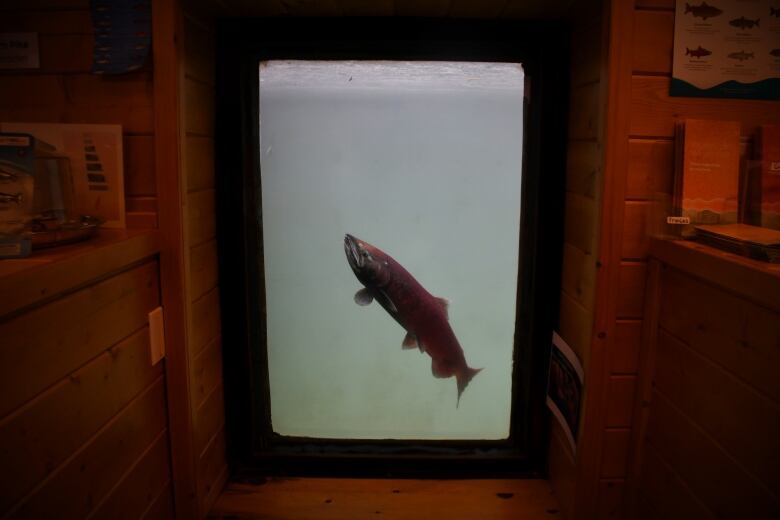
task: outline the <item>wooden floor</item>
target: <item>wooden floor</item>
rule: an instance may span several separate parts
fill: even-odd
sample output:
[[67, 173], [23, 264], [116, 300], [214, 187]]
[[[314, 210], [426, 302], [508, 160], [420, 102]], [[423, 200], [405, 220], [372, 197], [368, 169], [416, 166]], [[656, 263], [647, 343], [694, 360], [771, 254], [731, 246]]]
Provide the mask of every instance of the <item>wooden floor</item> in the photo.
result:
[[297, 479], [269, 479], [260, 484], [229, 484], [214, 506], [211, 515], [212, 519], [258, 519], [291, 520], [360, 519], [367, 518], [388, 520], [407, 519], [431, 519], [454, 520], [479, 519], [548, 520], [560, 518], [557, 503], [547, 480], [421, 480], [301, 478]]

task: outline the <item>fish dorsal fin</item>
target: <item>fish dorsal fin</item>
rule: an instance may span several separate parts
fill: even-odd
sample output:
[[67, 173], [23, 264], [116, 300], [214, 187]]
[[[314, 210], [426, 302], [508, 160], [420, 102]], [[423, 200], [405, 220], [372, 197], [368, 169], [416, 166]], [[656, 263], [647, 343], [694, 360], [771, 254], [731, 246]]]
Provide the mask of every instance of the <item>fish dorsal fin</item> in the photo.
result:
[[449, 319], [448, 312], [448, 310], [450, 302], [448, 299], [441, 297], [436, 297], [436, 300], [442, 309], [444, 313], [446, 318]]
[[404, 350], [413, 349], [418, 347], [418, 341], [416, 335], [408, 331], [402, 343], [402, 347]]
[[363, 288], [356, 292], [354, 296], [354, 300], [358, 305], [365, 306], [371, 304], [374, 298], [370, 290], [366, 288]]

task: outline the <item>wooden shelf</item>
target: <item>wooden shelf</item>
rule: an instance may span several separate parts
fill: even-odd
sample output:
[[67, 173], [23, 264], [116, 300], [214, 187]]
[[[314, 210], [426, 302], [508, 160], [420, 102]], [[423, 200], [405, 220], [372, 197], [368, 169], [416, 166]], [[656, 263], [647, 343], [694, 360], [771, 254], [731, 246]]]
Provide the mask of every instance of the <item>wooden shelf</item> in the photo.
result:
[[80, 286], [88, 282], [108, 275], [150, 256], [159, 253], [160, 247], [159, 231], [153, 230], [124, 230], [100, 229], [94, 237], [83, 242], [35, 251], [29, 258], [0, 260], [0, 318], [51, 298], [63, 292]]
[[678, 240], [652, 239], [649, 253], [666, 264], [754, 301], [776, 311], [780, 311], [780, 265], [756, 260], [724, 251], [692, 241]]

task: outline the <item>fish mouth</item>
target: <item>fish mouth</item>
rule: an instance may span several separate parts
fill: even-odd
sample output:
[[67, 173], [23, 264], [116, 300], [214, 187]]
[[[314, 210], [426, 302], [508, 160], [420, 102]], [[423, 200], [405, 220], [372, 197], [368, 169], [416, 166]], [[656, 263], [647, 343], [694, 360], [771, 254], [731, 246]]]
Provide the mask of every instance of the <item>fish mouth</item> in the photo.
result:
[[344, 241], [344, 248], [347, 259], [352, 269], [356, 272], [363, 268], [363, 257], [361, 254], [360, 247], [358, 244], [358, 240], [353, 236], [349, 234], [345, 234]]

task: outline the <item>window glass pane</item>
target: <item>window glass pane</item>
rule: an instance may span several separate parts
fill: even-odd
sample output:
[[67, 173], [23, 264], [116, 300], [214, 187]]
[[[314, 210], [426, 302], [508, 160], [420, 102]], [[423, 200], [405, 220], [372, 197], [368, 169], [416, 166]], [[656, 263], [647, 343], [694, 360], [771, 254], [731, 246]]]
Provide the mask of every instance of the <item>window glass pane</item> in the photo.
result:
[[[523, 117], [523, 69], [518, 63], [269, 61], [260, 66], [260, 136], [263, 242], [266, 289], [267, 341], [273, 431], [282, 435], [327, 438], [378, 439], [503, 439], [509, 434], [519, 237]], [[355, 292], [364, 287], [347, 259], [368, 251], [371, 261], [354, 260], [357, 271], [385, 258], [364, 244], [372, 244], [398, 262], [372, 271], [379, 281], [361, 296], [374, 301], [364, 307], [355, 303]], [[431, 295], [449, 300], [448, 320], [423, 292], [401, 299], [405, 274], [399, 265]], [[402, 324], [429, 344], [426, 352], [401, 346], [407, 333]], [[458, 378], [466, 380], [470, 373], [458, 355], [460, 344], [468, 367], [485, 369], [471, 380], [458, 401]], [[345, 233], [357, 238], [345, 242]]]

